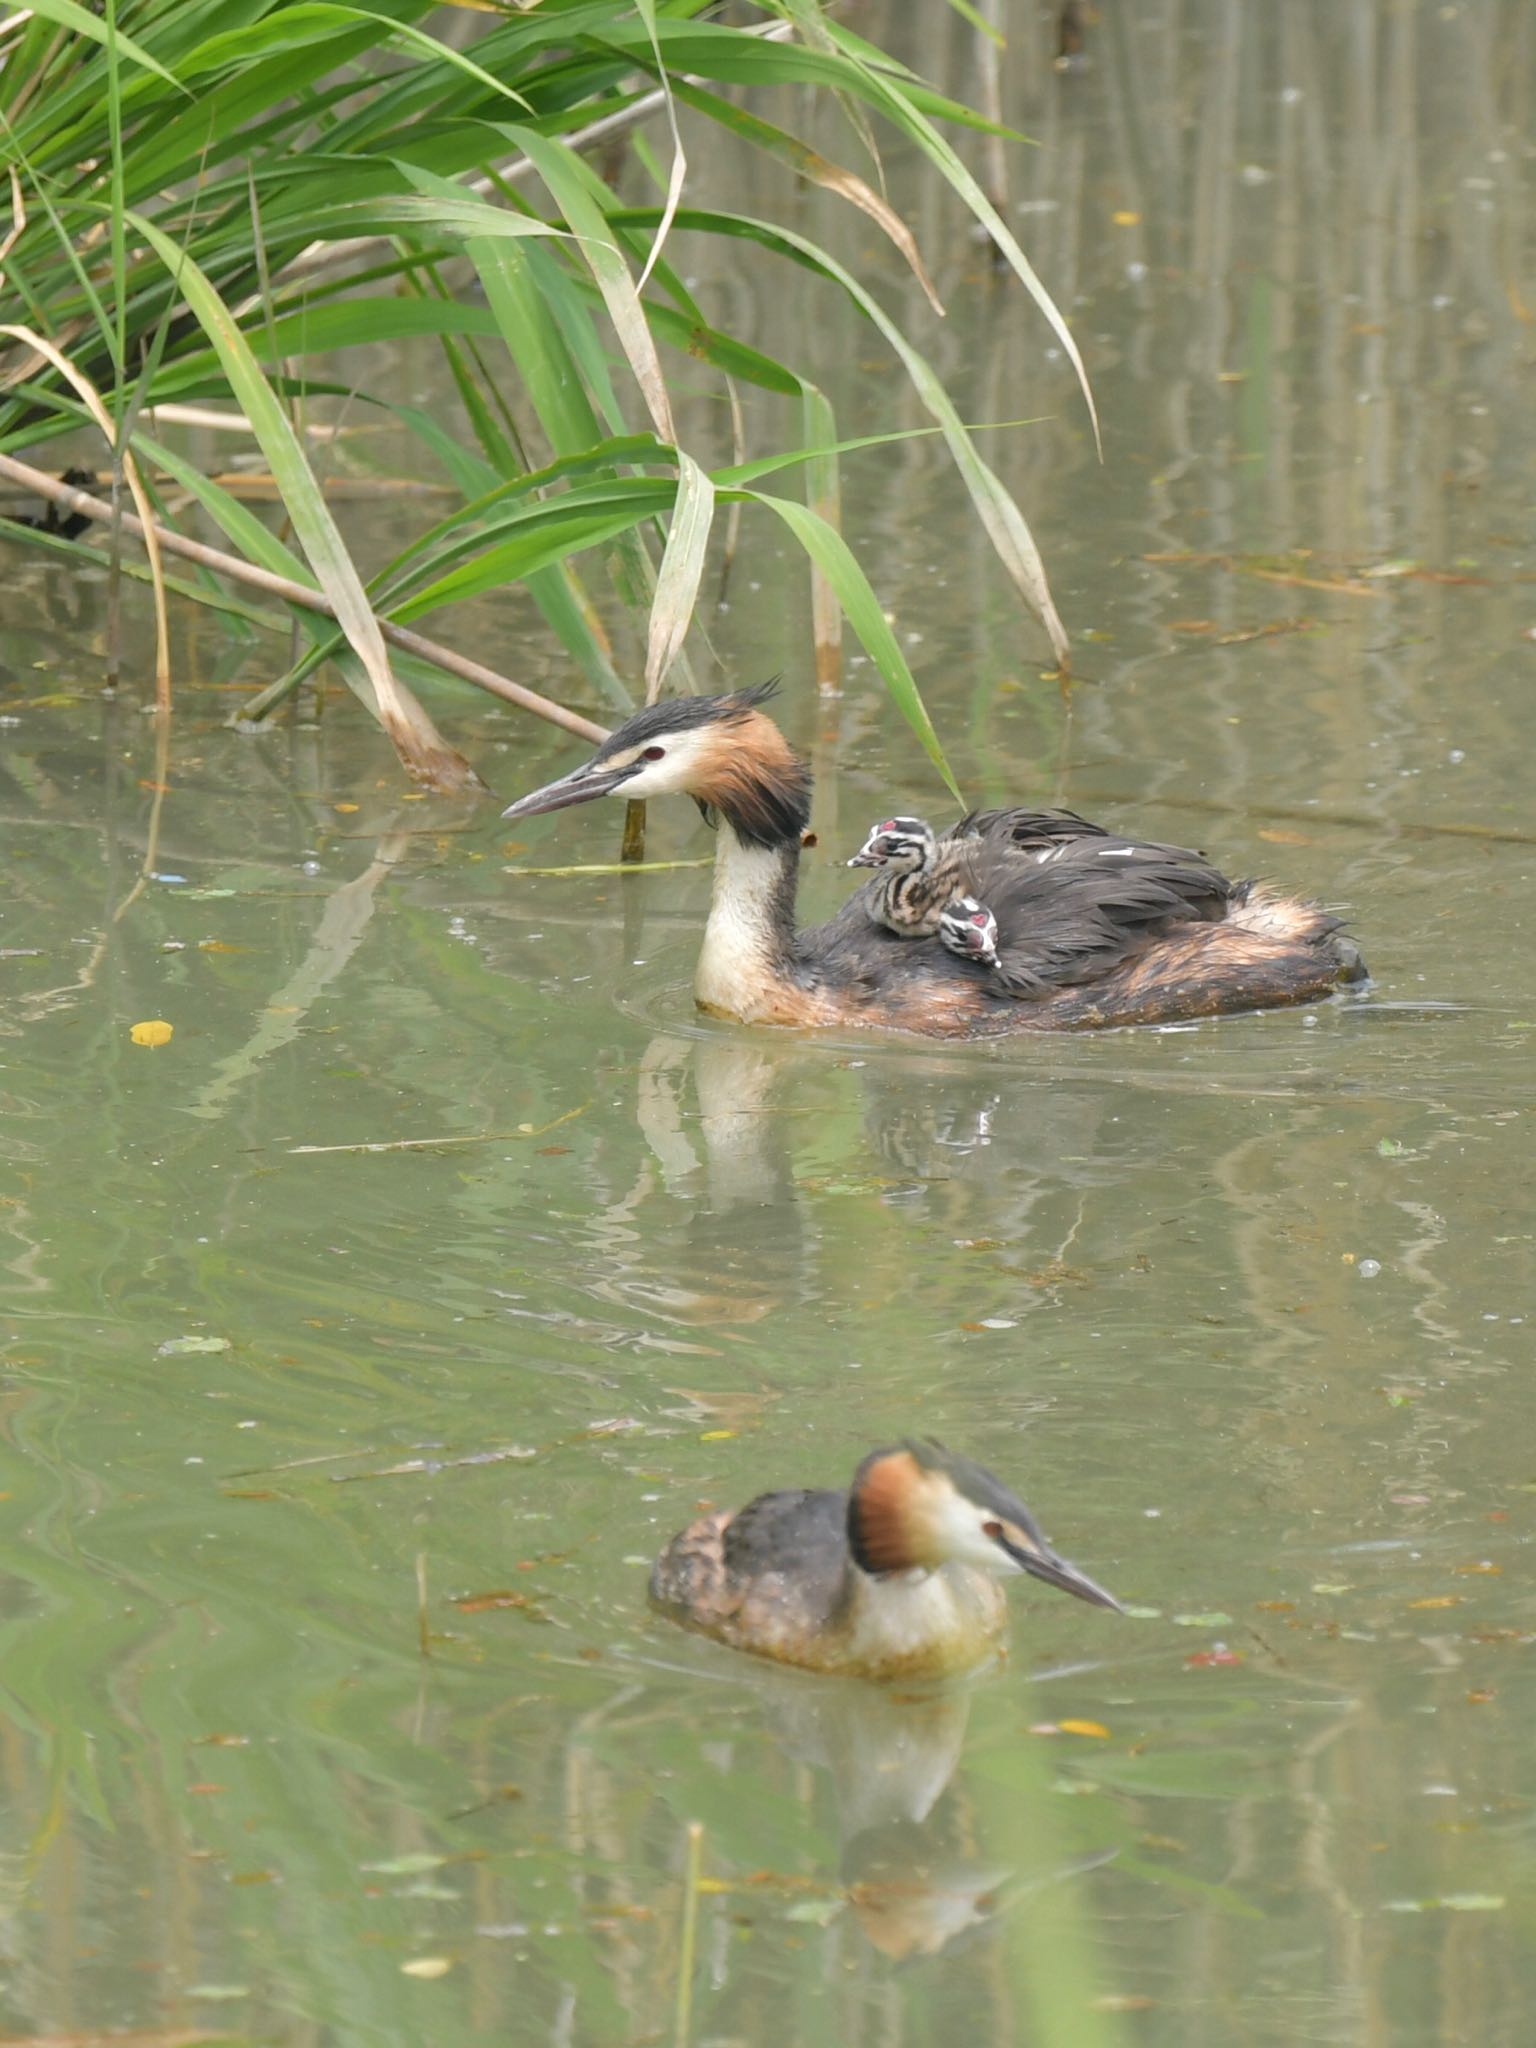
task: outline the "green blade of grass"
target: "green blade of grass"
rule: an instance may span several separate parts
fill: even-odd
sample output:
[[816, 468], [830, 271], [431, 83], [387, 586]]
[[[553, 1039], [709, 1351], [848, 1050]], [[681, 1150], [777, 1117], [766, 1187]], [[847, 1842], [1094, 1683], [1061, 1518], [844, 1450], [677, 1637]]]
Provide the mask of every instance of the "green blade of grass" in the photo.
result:
[[155, 223], [132, 211], [127, 220], [160, 257], [217, 352], [229, 383], [262, 448], [302, 547], [368, 679], [375, 700], [374, 709], [410, 774], [428, 785], [447, 790], [469, 790], [481, 786], [469, 764], [442, 739], [422, 705], [392, 675], [384, 642], [360, 579], [291, 424], [256, 363], [249, 346], [225, 304], [201, 270]]
[[744, 140], [781, 160], [808, 180], [840, 196], [868, 215], [901, 253], [937, 314], [945, 310], [921, 257], [914, 234], [894, 208], [861, 177], [801, 142], [796, 136], [731, 101], [685, 79], [673, 82], [673, 91], [678, 99], [702, 112]]
[[524, 128], [505, 124], [503, 133], [530, 158], [572, 232], [578, 237], [581, 254], [590, 267], [657, 433], [665, 440], [676, 441], [670, 401], [654, 341], [639, 294], [606, 216], [587, 179], [597, 184], [604, 201], [611, 197], [569, 147]]
[[895, 351], [930, 415], [938, 422], [957, 468], [994, 547], [1021, 596], [1048, 633], [1059, 664], [1068, 664], [1071, 647], [1055, 606], [1037, 546], [1019, 507], [978, 453], [937, 373], [870, 293], [823, 248], [794, 232], [749, 216], [684, 209], [679, 222], [757, 241], [839, 283]]
[[185, 90], [175, 76], [137, 42], [74, 0], [31, 0], [30, 10], [32, 14], [90, 39], [103, 46], [114, 43], [119, 53], [141, 68], [156, 75], [179, 93]]
[[794, 533], [808, 553], [820, 562], [862, 644], [876, 665], [890, 693], [957, 802], [964, 802], [912, 675], [873, 589], [841, 535], [806, 507], [794, 501], [754, 492], [750, 498], [774, 511]]

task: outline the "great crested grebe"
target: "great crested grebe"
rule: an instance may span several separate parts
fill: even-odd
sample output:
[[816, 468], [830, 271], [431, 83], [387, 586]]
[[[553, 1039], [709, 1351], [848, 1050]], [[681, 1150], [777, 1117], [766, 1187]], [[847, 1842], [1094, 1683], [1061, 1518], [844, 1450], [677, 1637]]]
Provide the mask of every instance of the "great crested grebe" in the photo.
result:
[[963, 855], [965, 821], [942, 841], [923, 818], [903, 816], [884, 821], [873, 828], [860, 851], [847, 862], [850, 867], [873, 867], [883, 870], [882, 881], [865, 894], [870, 917], [901, 937], [937, 936], [949, 952], [997, 968], [997, 919], [975, 897], [963, 892], [968, 875]]
[[951, 950], [956, 950], [946, 931], [964, 921], [963, 911], [946, 923], [946, 911], [967, 892], [960, 838], [949, 834], [942, 842], [924, 818], [898, 815], [873, 827], [859, 851], [846, 864], [851, 868], [878, 868], [881, 878], [866, 893], [867, 912], [878, 923], [905, 938], [940, 936]]
[[997, 949], [998, 927], [992, 912], [968, 894], [953, 897], [940, 914], [938, 935], [947, 950], [962, 957], [975, 959], [990, 968], [1000, 965]]
[[1117, 1599], [1049, 1548], [1028, 1509], [985, 1469], [931, 1441], [908, 1441], [867, 1455], [847, 1491], [785, 1491], [761, 1495], [740, 1510], [709, 1513], [672, 1538], [657, 1560], [650, 1578], [651, 1603], [680, 1625], [757, 1656], [818, 1671], [866, 1678], [931, 1677], [972, 1668], [996, 1652], [1007, 1625], [1007, 1603], [997, 1579], [1023, 1571], [1095, 1605], [1120, 1611]]
[[1154, 1022], [1313, 1000], [1364, 972], [1335, 918], [1313, 905], [1228, 879], [1194, 852], [1121, 839], [1070, 814], [999, 810], [962, 820], [969, 891], [997, 920], [999, 967], [953, 956], [938, 939], [903, 939], [871, 920], [866, 889], [823, 926], [797, 932], [794, 917], [799, 855], [809, 816], [810, 773], [760, 707], [774, 686], [770, 684], [721, 696], [673, 698], [645, 708], [614, 731], [583, 766], [512, 804], [502, 816], [517, 820], [616, 793], [632, 799], [687, 793], [720, 824], [712, 901], [695, 981], [701, 1008], [744, 1021], [796, 1026], [873, 1026], [951, 1037]]

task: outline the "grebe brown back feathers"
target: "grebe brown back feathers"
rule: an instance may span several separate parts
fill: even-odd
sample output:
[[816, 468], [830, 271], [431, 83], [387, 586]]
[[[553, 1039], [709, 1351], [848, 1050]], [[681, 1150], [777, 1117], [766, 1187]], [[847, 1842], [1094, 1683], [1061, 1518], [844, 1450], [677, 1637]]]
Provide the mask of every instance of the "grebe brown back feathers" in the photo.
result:
[[801, 842], [809, 817], [810, 774], [761, 707], [772, 685], [722, 696], [676, 698], [647, 707], [620, 726], [580, 768], [511, 805], [503, 816], [517, 820], [614, 793], [629, 798], [690, 794], [720, 825], [713, 895], [695, 982], [702, 1008], [746, 1021], [799, 1026], [869, 1026], [956, 1037], [1153, 1022], [1314, 1000], [1364, 973], [1337, 920], [1310, 904], [1229, 880], [1195, 852], [1120, 838], [1069, 813], [998, 810], [971, 814], [946, 837], [963, 841], [968, 890], [996, 919], [998, 966], [955, 956], [937, 938], [905, 939], [873, 922], [863, 889], [823, 926], [797, 932], [793, 919]]
[[653, 1566], [649, 1597], [658, 1609], [685, 1627], [752, 1654], [818, 1671], [879, 1679], [937, 1676], [972, 1667], [994, 1654], [1007, 1627], [1007, 1603], [997, 1580], [1022, 1572], [1096, 1605], [1120, 1611], [1114, 1597], [1049, 1548], [1028, 1509], [985, 1469], [935, 1443], [909, 1441], [866, 1456], [847, 1491], [786, 1491], [761, 1495], [738, 1511], [715, 1511], [671, 1539]]

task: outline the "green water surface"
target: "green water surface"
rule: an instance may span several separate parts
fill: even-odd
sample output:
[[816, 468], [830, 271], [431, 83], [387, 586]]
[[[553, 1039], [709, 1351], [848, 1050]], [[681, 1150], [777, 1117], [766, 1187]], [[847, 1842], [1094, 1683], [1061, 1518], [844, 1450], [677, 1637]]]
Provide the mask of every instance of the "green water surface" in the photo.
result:
[[[931, 439], [849, 462], [844, 515], [901, 633], [969, 799], [1063, 801], [1345, 907], [1375, 976], [1370, 991], [1310, 1011], [972, 1049], [754, 1033], [696, 1018], [688, 991], [712, 844], [690, 805], [652, 807], [650, 874], [532, 873], [615, 858], [617, 810], [572, 811], [512, 829], [408, 788], [347, 697], [256, 740], [225, 729], [229, 709], [287, 656], [182, 610], [168, 758], [147, 716], [148, 620], [133, 611], [133, 685], [102, 697], [106, 588], [45, 557], [8, 552], [0, 694], [5, 843], [0, 1528], [0, 2039], [361, 2044], [1040, 2044], [1040, 2048], [1524, 2047], [1536, 2005], [1536, 1668], [1531, 876], [1536, 654], [1532, 14], [1520, 5], [1166, 3], [1100, 7], [1083, 72], [1053, 71], [1050, 14], [1011, 7], [1004, 111], [1047, 146], [1009, 154], [1010, 214], [1082, 341], [1105, 425], [1105, 464], [1043, 325], [905, 155], [886, 163], [950, 311], [939, 323], [872, 228], [825, 196], [779, 195], [899, 307], [974, 421], [1050, 416], [985, 444], [1036, 523], [1083, 676], [1067, 704]], [[781, 1484], [840, 1484], [872, 1444], [921, 1430], [985, 1460], [1029, 1499], [1058, 1545], [1133, 1607], [1124, 1620], [1023, 1585], [1008, 1668], [954, 1695], [907, 1697], [764, 1674], [647, 1617], [645, 1562], [694, 1510]], [[786, 672], [781, 717], [819, 777], [806, 913], [841, 900], [846, 855], [892, 804], [944, 814], [943, 792], [852, 642], [844, 694], [815, 700], [803, 566], [751, 523], [697, 669], [707, 683]], [[705, 304], [824, 382], [847, 435], [923, 423], [901, 375], [829, 292], [679, 242]], [[444, 687], [433, 710], [505, 801], [579, 758], [554, 731]], [[531, 610], [513, 593], [442, 628], [538, 688], [582, 698]], [[953, 93], [978, 91], [974, 35], [946, 8], [852, 11]], [[684, 406], [695, 448], [728, 459], [730, 419], [703, 383]], [[410, 448], [374, 435], [335, 457], [356, 475], [398, 475]], [[360, 550], [400, 543], [404, 513], [348, 503]], [[399, 350], [400, 396], [450, 406], [427, 355]], [[753, 204], [760, 169], [724, 163], [725, 203]]]

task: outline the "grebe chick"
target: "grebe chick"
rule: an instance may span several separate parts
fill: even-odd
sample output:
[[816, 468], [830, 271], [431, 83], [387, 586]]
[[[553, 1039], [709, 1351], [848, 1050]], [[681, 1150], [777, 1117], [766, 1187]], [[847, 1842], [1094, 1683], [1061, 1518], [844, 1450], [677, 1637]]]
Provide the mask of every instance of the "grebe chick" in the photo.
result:
[[651, 1603], [680, 1625], [752, 1654], [815, 1671], [868, 1678], [934, 1677], [975, 1667], [998, 1650], [1007, 1627], [1007, 1605], [998, 1578], [1024, 1572], [1098, 1606], [1121, 1611], [1115, 1598], [1049, 1548], [1028, 1509], [985, 1469], [931, 1441], [909, 1441], [873, 1452], [861, 1462], [847, 1491], [785, 1491], [761, 1495], [740, 1510], [709, 1513], [672, 1538], [652, 1568]]
[[997, 922], [991, 911], [968, 894], [952, 898], [940, 915], [938, 935], [947, 950], [963, 958], [973, 958], [985, 966], [996, 968], [999, 964], [997, 945]]
[[[953, 838], [942, 842], [924, 818], [902, 815], [873, 826], [862, 847], [846, 864], [850, 867], [872, 867], [881, 871], [880, 879], [865, 895], [870, 917], [899, 936], [911, 938], [938, 936], [949, 946], [944, 924], [945, 911], [965, 889], [961, 843]], [[969, 952], [971, 948], [950, 946], [950, 950]]]
[[633, 799], [687, 793], [720, 824], [713, 893], [695, 985], [701, 1008], [744, 1021], [804, 1027], [873, 1027], [952, 1037], [1156, 1022], [1319, 999], [1365, 971], [1335, 919], [1312, 905], [1227, 878], [1196, 852], [1119, 838], [1070, 814], [1003, 810], [973, 814], [944, 837], [963, 841], [968, 893], [990, 910], [998, 926], [998, 967], [984, 974], [933, 939], [905, 940], [871, 920], [862, 890], [825, 926], [797, 931], [794, 914], [801, 840], [809, 819], [810, 774], [761, 707], [772, 685], [721, 696], [675, 698], [647, 706], [614, 731], [583, 765], [510, 806], [503, 817], [518, 820], [613, 794]]

